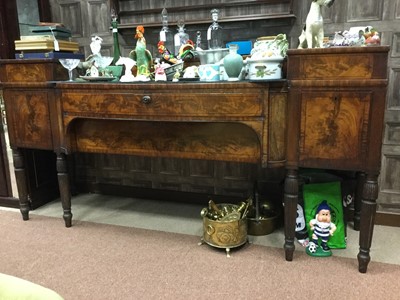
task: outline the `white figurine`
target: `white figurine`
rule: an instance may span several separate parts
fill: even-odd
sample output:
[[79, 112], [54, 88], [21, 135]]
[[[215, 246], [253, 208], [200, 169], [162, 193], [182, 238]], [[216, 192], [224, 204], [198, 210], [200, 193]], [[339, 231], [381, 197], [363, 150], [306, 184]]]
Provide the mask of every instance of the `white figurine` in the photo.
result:
[[92, 55], [101, 55], [100, 53], [101, 49], [101, 45], [103, 41], [103, 39], [102, 38], [98, 36], [95, 36], [91, 38], [92, 41], [90, 45], [90, 48], [92, 52]]
[[176, 70], [175, 75], [174, 73], [172, 81], [174, 82], [178, 82], [180, 77], [180, 73], [179, 70]]
[[155, 81], [167, 81], [167, 77], [164, 68], [164, 66], [159, 63], [158, 62], [155, 71]]
[[121, 76], [120, 81], [121, 82], [131, 82], [136, 81], [136, 79], [134, 75], [132, 73], [132, 69], [136, 64], [136, 63], [133, 59], [126, 57], [120, 57], [116, 63], [114, 64], [119, 65], [124, 65], [125, 67], [125, 72], [123, 76]]
[[299, 44], [298, 48], [322, 48], [323, 46], [324, 33], [323, 26], [323, 18], [321, 12], [321, 6], [329, 7], [332, 6], [335, 0], [314, 0], [311, 4], [310, 10], [307, 16], [306, 20], [306, 24], [299, 38]]
[[184, 71], [183, 78], [194, 78], [198, 77], [198, 67], [196, 66], [191, 66], [187, 67]]
[[91, 64], [93, 65], [89, 68], [89, 75], [87, 76], [94, 77], [99, 77], [99, 71], [96, 65], [95, 64]]

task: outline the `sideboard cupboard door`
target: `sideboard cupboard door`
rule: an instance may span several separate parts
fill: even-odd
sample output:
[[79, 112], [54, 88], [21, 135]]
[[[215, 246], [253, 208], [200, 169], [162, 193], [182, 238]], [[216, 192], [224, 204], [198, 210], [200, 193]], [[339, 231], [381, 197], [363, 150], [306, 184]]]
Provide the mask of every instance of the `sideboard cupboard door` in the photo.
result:
[[53, 150], [53, 141], [52, 137], [49, 107], [48, 91], [44, 90], [12, 90], [4, 89], [4, 98], [6, 110], [7, 122], [10, 133], [10, 143], [11, 147], [17, 147], [38, 149]]
[[367, 148], [367, 140], [371, 94], [369, 91], [348, 90], [343, 91], [313, 90], [302, 91], [299, 98], [301, 101], [301, 110], [299, 150], [299, 166], [337, 169], [337, 163], [341, 166], [345, 165], [349, 169], [360, 169], [366, 156]]

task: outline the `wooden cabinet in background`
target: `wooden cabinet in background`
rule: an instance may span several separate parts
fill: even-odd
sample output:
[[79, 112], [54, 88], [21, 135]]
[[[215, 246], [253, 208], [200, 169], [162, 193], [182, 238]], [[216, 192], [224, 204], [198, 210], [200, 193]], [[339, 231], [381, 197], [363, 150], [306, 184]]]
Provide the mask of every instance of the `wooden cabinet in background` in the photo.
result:
[[360, 272], [366, 272], [370, 258], [369, 253], [376, 210], [376, 201], [378, 193], [378, 178], [380, 167], [383, 126], [387, 84], [387, 62], [389, 47], [335, 47], [323, 49], [292, 49], [288, 51], [288, 80], [289, 88], [288, 111], [287, 160], [287, 174], [285, 182], [285, 212], [287, 220], [293, 224], [286, 223], [286, 242], [285, 246], [288, 261], [292, 259], [294, 247], [293, 241], [295, 224], [297, 198], [298, 192], [298, 176], [297, 171], [299, 167], [359, 171], [359, 188], [361, 194], [356, 195], [356, 204], [361, 210], [356, 207], [354, 223], [354, 227], [360, 230], [360, 251], [358, 256]]

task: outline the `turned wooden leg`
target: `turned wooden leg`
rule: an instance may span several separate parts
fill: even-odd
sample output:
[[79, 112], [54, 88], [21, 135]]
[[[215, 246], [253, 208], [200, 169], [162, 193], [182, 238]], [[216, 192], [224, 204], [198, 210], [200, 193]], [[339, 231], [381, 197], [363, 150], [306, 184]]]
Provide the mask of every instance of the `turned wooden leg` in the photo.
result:
[[63, 216], [65, 223], [65, 227], [71, 227], [72, 223], [71, 200], [70, 185], [68, 173], [67, 168], [67, 163], [65, 154], [61, 153], [57, 155], [57, 173], [61, 200], [63, 211]]
[[13, 161], [17, 186], [19, 198], [19, 205], [23, 220], [29, 220], [29, 214], [30, 206], [29, 207], [28, 189], [24, 162], [24, 158], [21, 149], [12, 149], [13, 157]]
[[354, 230], [360, 231], [360, 219], [361, 211], [362, 195], [365, 181], [366, 175], [364, 172], [360, 172], [358, 173], [357, 174], [357, 183], [355, 196], [354, 209], [354, 220], [353, 218], [354, 224]]
[[298, 197], [298, 186], [299, 182], [298, 177], [297, 170], [289, 169], [286, 175], [284, 187], [284, 211], [285, 219], [284, 223], [285, 241], [284, 247], [285, 253], [285, 257], [287, 261], [292, 261], [295, 248], [294, 242], [295, 234], [297, 209]]
[[376, 207], [377, 207], [376, 200], [378, 196], [378, 184], [377, 179], [378, 175], [374, 174], [375, 175], [367, 175], [365, 182], [363, 186], [362, 197], [361, 209], [360, 224], [360, 234], [359, 243], [360, 247], [358, 256], [357, 256], [359, 264], [359, 272], [366, 273], [368, 265], [370, 261], [370, 256], [369, 254], [372, 241], [373, 229], [375, 221]]

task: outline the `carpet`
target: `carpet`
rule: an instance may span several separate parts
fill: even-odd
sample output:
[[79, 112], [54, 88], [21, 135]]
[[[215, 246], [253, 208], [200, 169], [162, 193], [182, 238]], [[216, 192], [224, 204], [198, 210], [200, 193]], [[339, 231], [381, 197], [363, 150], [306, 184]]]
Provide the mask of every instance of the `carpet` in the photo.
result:
[[328, 258], [314, 258], [296, 250], [293, 262], [285, 262], [283, 249], [273, 248], [249, 244], [231, 250], [231, 257], [227, 259], [224, 249], [218, 249], [205, 245], [197, 245], [201, 238], [194, 236], [80, 221], [75, 220], [73, 227], [65, 229], [63, 219], [33, 215], [29, 221], [23, 221], [19, 212], [0, 211], [0, 272], [19, 277], [52, 289], [68, 300], [151, 299], [309, 299], [317, 298], [332, 299], [398, 299], [397, 286], [400, 275], [400, 266], [390, 264], [371, 262], [366, 274], [359, 273], [357, 260], [332, 256]]

